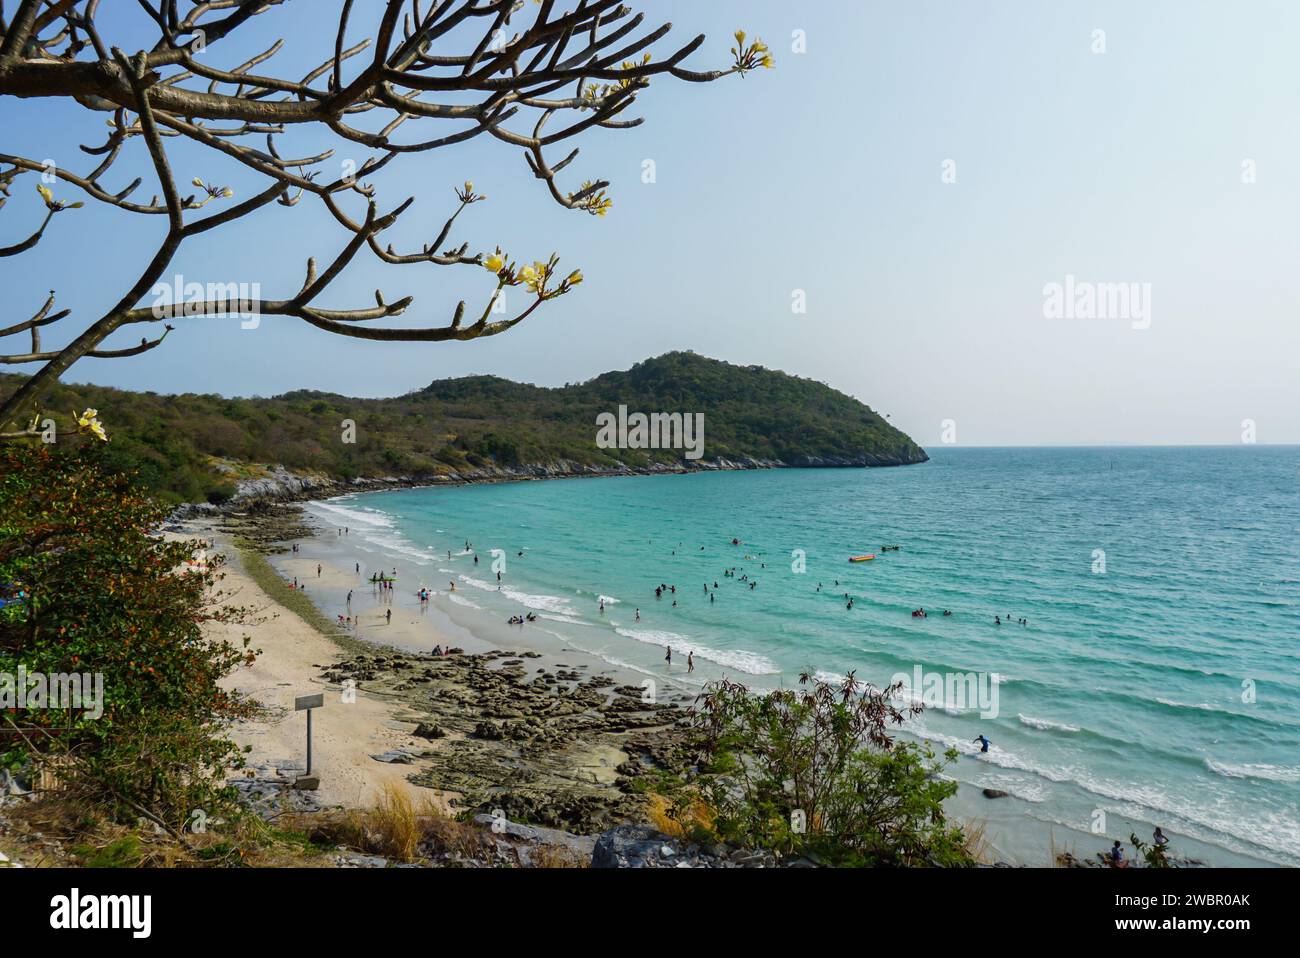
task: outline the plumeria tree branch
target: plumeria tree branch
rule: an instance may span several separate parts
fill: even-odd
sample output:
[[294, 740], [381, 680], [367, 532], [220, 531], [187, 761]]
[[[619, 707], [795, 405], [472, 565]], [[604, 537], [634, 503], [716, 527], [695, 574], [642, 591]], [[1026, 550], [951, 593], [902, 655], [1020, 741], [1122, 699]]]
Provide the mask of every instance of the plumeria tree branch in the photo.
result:
[[[59, 348], [42, 348], [39, 332], [70, 314], [52, 311], [53, 295], [37, 315], [0, 329], [0, 337], [30, 333], [31, 349], [0, 356], [0, 363], [43, 363], [0, 407], [0, 428], [25, 419], [43, 391], [79, 359], [130, 357], [159, 347], [170, 330], [117, 349], [104, 341], [126, 325], [218, 315], [229, 311], [223, 301], [189, 303], [173, 317], [141, 303], [188, 239], [276, 207], [292, 207], [305, 197], [321, 203], [347, 239], [336, 257], [288, 299], [253, 303], [259, 313], [290, 317], [339, 336], [386, 341], [430, 342], [474, 339], [501, 334], [582, 282], [578, 270], [561, 276], [556, 255], [521, 266], [500, 251], [480, 254], [449, 238], [462, 212], [487, 198], [466, 181], [441, 229], [412, 249], [400, 250], [380, 236], [415, 204], [409, 198], [381, 216], [377, 211], [378, 179], [395, 161], [485, 137], [522, 151], [529, 170], [561, 207], [604, 217], [612, 207], [609, 180], [593, 176], [562, 185], [579, 153], [575, 147], [555, 162], [544, 155], [553, 146], [593, 130], [625, 130], [643, 122], [629, 111], [655, 77], [702, 83], [772, 65], [768, 48], [738, 32], [729, 67], [699, 72], [685, 64], [705, 43], [703, 35], [665, 48], [671, 24], [652, 25], [619, 0], [334, 0], [338, 25], [306, 76], [274, 69], [286, 41], [267, 32], [281, 7], [317, 17], [328, 0], [202, 0], [182, 14], [174, 0], [114, 4], [114, 23], [101, 31], [100, 0], [21, 0], [8, 18], [0, 3], [0, 97], [10, 111], [21, 101], [68, 100], [106, 121], [107, 135], [93, 132], [81, 150], [98, 165], [78, 174], [10, 152], [0, 152], [0, 210], [23, 175], [37, 172], [44, 211], [37, 220], [9, 230], [0, 257], [17, 256], [57, 239], [65, 220], [59, 215], [91, 200], [124, 213], [159, 217], [165, 228], [134, 283], [86, 327]], [[411, 296], [338, 310], [317, 302], [340, 273], [364, 251], [386, 265], [485, 266], [497, 281], [476, 319], [468, 323], [463, 300], [446, 321], [423, 326], [373, 324], [408, 312]], [[233, 188], [207, 175], [176, 177], [168, 144], [199, 146], [212, 160], [264, 181], [250, 198], [236, 200]], [[335, 149], [321, 149], [316, 135], [306, 151], [283, 145], [298, 132], [323, 131], [359, 157], [330, 172]], [[133, 14], [153, 44], [133, 52], [111, 42]], [[220, 63], [226, 37], [266, 34], [239, 57]], [[516, 314], [496, 319], [507, 287], [522, 287], [530, 296]], [[132, 164], [121, 188], [107, 185], [115, 165]]]

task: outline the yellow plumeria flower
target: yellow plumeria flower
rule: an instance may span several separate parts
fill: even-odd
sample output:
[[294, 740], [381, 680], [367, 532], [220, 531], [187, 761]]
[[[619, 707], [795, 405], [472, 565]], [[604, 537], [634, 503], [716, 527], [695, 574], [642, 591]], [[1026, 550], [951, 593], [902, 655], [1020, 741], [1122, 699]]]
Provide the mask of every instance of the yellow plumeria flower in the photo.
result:
[[499, 273], [506, 267], [506, 260], [504, 254], [498, 252], [489, 255], [483, 264], [488, 270], [494, 273]]
[[583, 276], [580, 270], [575, 270], [566, 278], [566, 282], [573, 287], [579, 284], [583, 281]]
[[98, 414], [97, 410], [93, 408], [87, 408], [78, 419], [78, 425], [82, 428], [87, 429], [103, 441], [108, 441], [108, 438], [102, 425], [97, 418]]

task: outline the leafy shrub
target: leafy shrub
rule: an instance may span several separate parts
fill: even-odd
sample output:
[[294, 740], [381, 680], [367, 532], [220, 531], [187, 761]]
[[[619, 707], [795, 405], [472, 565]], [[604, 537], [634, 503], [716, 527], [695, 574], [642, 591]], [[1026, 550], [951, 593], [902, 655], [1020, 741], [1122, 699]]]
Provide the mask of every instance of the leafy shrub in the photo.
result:
[[[705, 762], [696, 782], [676, 794], [675, 815], [705, 800], [714, 817], [713, 829], [719, 838], [741, 846], [770, 849], [784, 855], [808, 854], [832, 865], [970, 865], [961, 829], [946, 823], [941, 803], [956, 792], [956, 783], [939, 779], [938, 772], [957, 755], [951, 750], [938, 762], [931, 748], [893, 740], [887, 730], [921, 709], [918, 705], [901, 712], [891, 703], [898, 686], [882, 690], [858, 682], [851, 672], [838, 688], [803, 674], [799, 687], [756, 696], [743, 686], [725, 679], [708, 686], [692, 715]], [[689, 820], [697, 825], [702, 818], [696, 810]]]
[[57, 767], [60, 785], [71, 793], [131, 821], [142, 815], [178, 834], [197, 808], [211, 815], [232, 796], [223, 786], [226, 768], [239, 765], [240, 751], [225, 735], [225, 723], [250, 712], [247, 705], [218, 686], [219, 680], [255, 652], [203, 638], [201, 627], [207, 621], [237, 621], [244, 610], [219, 607], [220, 594], [208, 595], [221, 578], [219, 557], [193, 564], [201, 543], [168, 541], [155, 534], [167, 510], [144, 496], [126, 475], [107, 471], [101, 447], [57, 452], [50, 448], [11, 444], [0, 447], [0, 658], [0, 673], [85, 673], [102, 675], [102, 715], [30, 708], [0, 715], [0, 765], [13, 768], [30, 762]]

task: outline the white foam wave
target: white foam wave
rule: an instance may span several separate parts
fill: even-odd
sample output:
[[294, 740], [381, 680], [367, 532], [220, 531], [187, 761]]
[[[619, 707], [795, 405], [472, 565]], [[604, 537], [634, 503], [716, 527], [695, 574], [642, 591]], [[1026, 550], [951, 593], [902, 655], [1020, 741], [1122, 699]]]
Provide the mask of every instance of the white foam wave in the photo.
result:
[[1237, 764], [1221, 763], [1207, 757], [1204, 764], [1211, 771], [1219, 775], [1230, 778], [1250, 778], [1281, 782], [1300, 782], [1300, 767], [1256, 763]]
[[1071, 733], [1080, 731], [1080, 727], [1058, 722], [1036, 718], [1022, 714], [1018, 714], [1018, 719], [1022, 724], [1032, 728], [1047, 731], [1058, 731]]
[[486, 581], [462, 574], [458, 578], [469, 586], [485, 591], [496, 592], [512, 601], [538, 611], [570, 616], [569, 621], [580, 621], [572, 617], [573, 610], [569, 599], [557, 596], [532, 594], [517, 590], [503, 584], [499, 586]]
[[667, 631], [630, 629], [620, 627], [615, 629], [616, 633], [640, 642], [661, 646], [675, 647], [680, 655], [686, 652], [693, 652], [695, 657], [709, 661], [728, 669], [732, 669], [752, 675], [776, 674], [780, 671], [779, 667], [763, 655], [745, 650], [717, 650], [702, 646], [685, 636]]

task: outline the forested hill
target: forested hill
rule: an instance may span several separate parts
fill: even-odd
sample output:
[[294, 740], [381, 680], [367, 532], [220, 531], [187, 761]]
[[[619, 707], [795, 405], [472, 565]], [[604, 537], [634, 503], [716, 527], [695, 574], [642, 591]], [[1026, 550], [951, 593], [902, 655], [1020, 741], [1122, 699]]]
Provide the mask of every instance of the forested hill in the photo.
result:
[[[96, 407], [111, 439], [104, 451], [123, 467], [137, 469], [147, 484], [170, 501], [216, 501], [232, 493], [243, 464], [266, 464], [343, 479], [401, 476], [410, 478], [527, 469], [543, 474], [627, 468], [645, 469], [726, 463], [774, 465], [894, 465], [926, 461], [924, 450], [864, 404], [823, 384], [755, 366], [740, 366], [677, 351], [639, 363], [629, 370], [605, 373], [585, 383], [547, 389], [486, 375], [440, 380], [404, 396], [387, 399], [358, 399], [314, 391], [297, 391], [270, 398], [224, 398], [216, 395], [139, 393], [94, 386], [58, 385], [47, 395], [44, 407], [61, 415]], [[679, 449], [600, 448], [597, 444], [597, 415], [617, 412], [621, 404], [630, 412], [704, 413], [703, 458], [692, 464]], [[12, 391], [19, 377], [0, 376], [0, 394]], [[343, 442], [347, 419], [355, 423], [355, 443]]]

